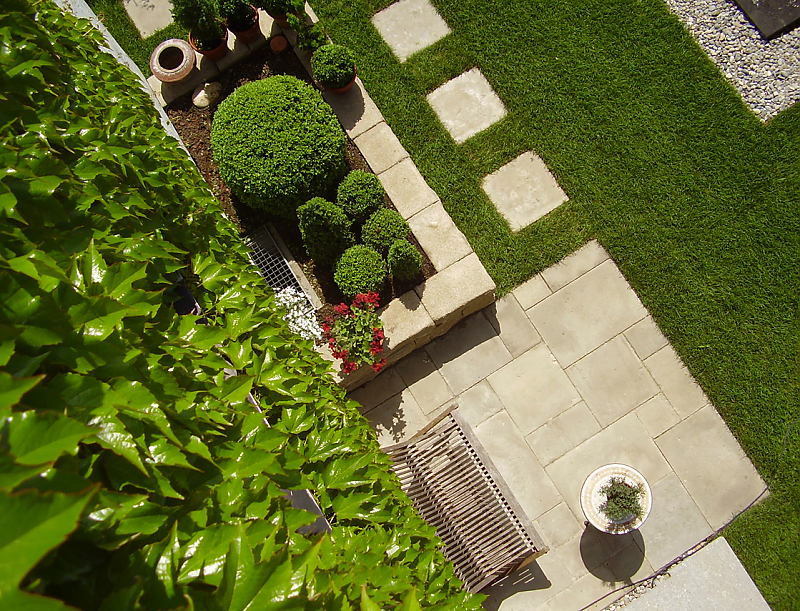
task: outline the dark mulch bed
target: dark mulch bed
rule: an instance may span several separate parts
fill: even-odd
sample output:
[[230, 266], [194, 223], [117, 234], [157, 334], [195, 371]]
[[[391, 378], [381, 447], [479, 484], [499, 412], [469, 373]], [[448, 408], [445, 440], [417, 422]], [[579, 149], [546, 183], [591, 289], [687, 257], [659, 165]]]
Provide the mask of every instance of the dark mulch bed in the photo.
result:
[[[238, 227], [242, 235], [259, 228], [267, 223], [273, 223], [292, 254], [300, 264], [309, 280], [325, 304], [319, 314], [324, 317], [332, 313], [332, 305], [345, 300], [334, 283], [330, 270], [317, 268], [305, 252], [297, 224], [283, 219], [272, 217], [265, 212], [248, 207], [242, 203], [233, 195], [220, 177], [217, 165], [214, 161], [210, 143], [210, 132], [214, 113], [213, 109], [201, 109], [193, 107], [190, 92], [170, 104], [167, 108], [167, 113], [191, 154], [212, 191], [219, 199], [225, 211]], [[291, 48], [279, 53], [273, 53], [267, 45], [247, 59], [235, 65], [219, 77], [222, 88], [222, 100], [238, 87], [248, 82], [276, 75], [289, 74], [313, 85], [312, 80]], [[381, 303], [384, 304], [410, 290], [416, 285], [434, 274], [435, 269], [420, 247], [424, 260], [421, 274], [411, 282], [389, 282], [381, 295]], [[355, 145], [348, 137], [346, 153], [347, 164], [350, 170], [357, 169], [371, 171]], [[327, 199], [335, 202], [335, 192], [326, 194]], [[387, 197], [387, 206], [393, 207]], [[412, 242], [419, 246], [412, 235]]]

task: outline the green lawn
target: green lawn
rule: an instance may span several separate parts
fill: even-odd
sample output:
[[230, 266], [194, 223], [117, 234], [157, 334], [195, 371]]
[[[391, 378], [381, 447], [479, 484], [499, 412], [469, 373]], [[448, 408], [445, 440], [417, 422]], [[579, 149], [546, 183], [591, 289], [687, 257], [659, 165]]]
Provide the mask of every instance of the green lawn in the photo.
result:
[[[504, 293], [595, 237], [603, 243], [766, 479], [780, 468], [770, 499], [735, 522], [725, 534], [774, 609], [797, 609], [800, 602], [800, 424], [790, 436], [785, 460], [779, 460], [784, 431], [798, 411], [798, 295], [800, 260], [800, 109], [797, 105], [764, 125], [754, 116], [661, 0], [432, 0], [454, 32], [400, 65], [368, 19], [391, 0], [311, 0], [332, 38], [356, 51], [360, 76], [388, 121]], [[514, 236], [480, 188], [481, 178], [529, 149], [542, 156], [571, 201]], [[461, 145], [456, 145], [426, 103], [425, 94], [474, 65], [479, 67], [507, 107], [507, 118]]]

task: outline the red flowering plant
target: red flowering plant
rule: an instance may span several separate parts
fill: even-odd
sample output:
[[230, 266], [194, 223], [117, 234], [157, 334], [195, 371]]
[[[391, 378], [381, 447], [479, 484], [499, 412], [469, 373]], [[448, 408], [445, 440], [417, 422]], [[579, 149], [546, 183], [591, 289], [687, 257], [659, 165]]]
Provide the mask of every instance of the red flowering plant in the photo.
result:
[[380, 371], [387, 361], [379, 356], [384, 348], [384, 340], [383, 323], [375, 312], [379, 304], [378, 293], [370, 292], [366, 294], [357, 294], [350, 307], [345, 302], [334, 307], [336, 317], [329, 317], [322, 325], [323, 332], [334, 357], [343, 360], [342, 369], [346, 374], [354, 371], [363, 363], [370, 363], [373, 370]]

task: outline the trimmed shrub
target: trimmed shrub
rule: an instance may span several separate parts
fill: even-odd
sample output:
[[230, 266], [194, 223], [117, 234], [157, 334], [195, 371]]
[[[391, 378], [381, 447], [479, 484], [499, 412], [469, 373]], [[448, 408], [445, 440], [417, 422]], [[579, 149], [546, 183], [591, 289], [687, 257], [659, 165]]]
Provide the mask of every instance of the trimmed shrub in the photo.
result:
[[225, 28], [219, 19], [220, 15], [218, 3], [214, 0], [173, 0], [171, 12], [175, 23], [190, 31], [193, 38], [198, 47], [203, 50], [211, 50], [220, 44], [225, 32]]
[[350, 49], [341, 45], [329, 44], [317, 50], [311, 58], [311, 65], [314, 78], [324, 87], [332, 89], [339, 89], [348, 84], [355, 76], [356, 72], [354, 55]]
[[423, 259], [421, 254], [417, 248], [407, 240], [396, 240], [389, 249], [388, 260], [389, 273], [395, 278], [401, 280], [410, 280], [417, 276], [421, 270]]
[[350, 221], [338, 206], [321, 198], [313, 198], [297, 210], [301, 235], [308, 255], [319, 265], [331, 268], [335, 262], [346, 249], [354, 244], [354, 239], [350, 229]]
[[323, 195], [339, 182], [346, 170], [345, 157], [345, 134], [331, 108], [314, 88], [292, 76], [275, 76], [245, 84], [237, 89], [219, 105], [214, 117], [211, 133], [212, 149], [222, 177], [235, 195], [248, 205], [265, 209], [274, 214], [290, 218], [295, 216], [297, 207], [316, 196]]
[[301, 0], [258, 0], [254, 5], [264, 10], [272, 16], [277, 15], [295, 13], [304, 13], [304, 2]]
[[240, 32], [248, 29], [254, 25], [258, 19], [258, 15], [248, 0], [220, 0], [219, 4], [221, 16], [225, 19], [229, 28], [233, 31]]
[[352, 300], [358, 293], [380, 292], [385, 284], [386, 276], [386, 269], [383, 259], [377, 251], [365, 245], [356, 245], [349, 248], [343, 253], [336, 266], [334, 274], [334, 280], [345, 297]]
[[339, 185], [337, 195], [337, 203], [344, 211], [347, 216], [356, 223], [362, 223], [383, 206], [385, 191], [378, 177], [374, 174], [355, 169], [348, 174]]
[[362, 228], [362, 238], [363, 242], [385, 256], [394, 242], [399, 239], [406, 239], [410, 230], [407, 223], [400, 214], [391, 209], [381, 208], [371, 215]]

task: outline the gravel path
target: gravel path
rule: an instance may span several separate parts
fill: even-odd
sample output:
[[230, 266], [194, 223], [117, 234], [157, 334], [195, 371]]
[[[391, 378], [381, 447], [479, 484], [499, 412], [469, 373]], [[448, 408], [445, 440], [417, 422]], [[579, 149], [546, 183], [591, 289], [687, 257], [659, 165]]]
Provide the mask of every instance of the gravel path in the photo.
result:
[[762, 121], [767, 121], [800, 100], [800, 27], [771, 41], [765, 41], [739, 8], [730, 0], [666, 0], [671, 10], [676, 14], [723, 73], [739, 92], [745, 102]]

